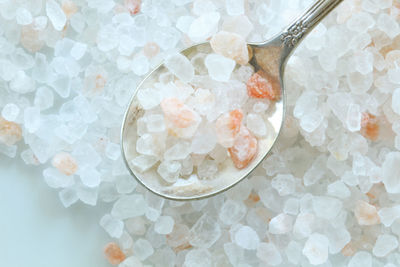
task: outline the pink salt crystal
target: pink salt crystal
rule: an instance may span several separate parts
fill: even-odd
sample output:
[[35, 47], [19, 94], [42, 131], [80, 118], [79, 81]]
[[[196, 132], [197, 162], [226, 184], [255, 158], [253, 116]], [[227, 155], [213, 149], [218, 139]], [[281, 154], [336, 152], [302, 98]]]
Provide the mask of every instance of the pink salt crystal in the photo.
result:
[[126, 257], [125, 255], [117, 244], [113, 242], [107, 244], [104, 249], [104, 253], [108, 261], [113, 265], [117, 265], [124, 261]]
[[355, 208], [354, 213], [359, 225], [375, 225], [380, 223], [380, 220], [377, 211], [376, 207], [364, 201], [358, 201]]
[[0, 116], [0, 143], [2, 143], [10, 146], [13, 145], [20, 140], [21, 140], [22, 136], [22, 131], [21, 127], [17, 123], [8, 121], [4, 119], [4, 118]]
[[52, 161], [52, 165], [56, 168], [61, 172], [67, 175], [71, 175], [75, 173], [77, 171], [78, 167], [76, 160], [68, 153], [64, 152], [60, 152], [53, 157]]
[[247, 45], [243, 37], [238, 34], [222, 31], [213, 36], [210, 41], [211, 46], [215, 53], [220, 54], [226, 57], [230, 58], [234, 60], [239, 64], [243, 65], [248, 63], [249, 59], [249, 55]]
[[361, 129], [360, 133], [366, 138], [370, 140], [375, 141], [378, 139], [379, 135], [379, 126], [377, 118], [373, 115], [369, 113], [363, 113], [362, 116], [361, 125]]
[[221, 115], [217, 120], [215, 125], [216, 127], [216, 131], [218, 142], [223, 146], [228, 148], [229, 147], [233, 146], [236, 135], [238, 134], [241, 127], [242, 119], [243, 119], [243, 115], [242, 111], [238, 110], [234, 110], [229, 113]]
[[189, 238], [188, 240], [189, 233], [189, 229], [186, 225], [180, 224], [175, 224], [171, 233], [166, 235], [166, 239], [167, 245], [171, 247], [176, 253], [183, 250], [188, 249], [192, 247], [189, 243]]
[[234, 144], [228, 151], [236, 168], [241, 169], [247, 167], [254, 158], [256, 156], [258, 148], [258, 144], [257, 140], [250, 132], [245, 126], [241, 126], [240, 131], [238, 135], [235, 139]]
[[67, 18], [68, 19], [72, 17], [78, 10], [78, 9], [75, 3], [69, 0], [65, 0], [63, 1], [62, 2], [62, 9], [65, 14]]
[[279, 100], [281, 94], [279, 82], [274, 78], [269, 75], [265, 72], [261, 70], [258, 71], [251, 76], [247, 82], [247, 89], [249, 97], [258, 98], [266, 98], [270, 100], [275, 101]]
[[160, 49], [158, 45], [156, 43], [152, 42], [147, 42], [149, 43], [146, 43], [143, 49], [143, 51], [144, 55], [148, 58], [151, 58], [155, 56], [159, 53]]
[[190, 126], [194, 123], [196, 119], [196, 115], [194, 111], [187, 106], [180, 100], [176, 98], [165, 98], [161, 103], [161, 107], [165, 115], [166, 119], [175, 125], [176, 127], [181, 128], [186, 128]]
[[131, 15], [134, 15], [140, 12], [141, 4], [141, 0], [124, 0], [124, 6], [127, 8]]
[[32, 25], [32, 24], [24, 26], [21, 29], [21, 36], [20, 41], [22, 46], [27, 50], [33, 53], [38, 51], [42, 48], [45, 43], [41, 35], [42, 35], [40, 31], [35, 30]]

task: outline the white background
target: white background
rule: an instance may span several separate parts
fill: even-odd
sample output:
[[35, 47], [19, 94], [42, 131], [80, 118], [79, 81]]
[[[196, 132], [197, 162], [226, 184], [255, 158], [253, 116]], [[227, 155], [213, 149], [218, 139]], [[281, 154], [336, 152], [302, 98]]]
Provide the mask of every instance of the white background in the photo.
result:
[[75, 204], [68, 209], [64, 208], [59, 199], [57, 191], [47, 186], [38, 167], [26, 167], [17, 154], [17, 159], [9, 159], [0, 154], [0, 267], [108, 267], [112, 266], [105, 260], [102, 252], [104, 245], [108, 243], [110, 239], [98, 223], [101, 217], [110, 208], [100, 202], [100, 207], [93, 208], [80, 203]]

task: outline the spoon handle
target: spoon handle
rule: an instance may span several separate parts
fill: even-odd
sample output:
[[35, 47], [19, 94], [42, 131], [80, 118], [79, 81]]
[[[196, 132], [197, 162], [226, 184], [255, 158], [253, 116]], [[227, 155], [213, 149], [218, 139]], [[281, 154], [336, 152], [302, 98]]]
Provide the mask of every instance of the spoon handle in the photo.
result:
[[304, 38], [307, 34], [311, 32], [313, 28], [339, 4], [344, 0], [317, 0], [311, 7], [292, 24], [284, 30], [280, 37], [281, 42], [283, 43], [285, 47], [286, 56], [287, 58], [290, 54]]

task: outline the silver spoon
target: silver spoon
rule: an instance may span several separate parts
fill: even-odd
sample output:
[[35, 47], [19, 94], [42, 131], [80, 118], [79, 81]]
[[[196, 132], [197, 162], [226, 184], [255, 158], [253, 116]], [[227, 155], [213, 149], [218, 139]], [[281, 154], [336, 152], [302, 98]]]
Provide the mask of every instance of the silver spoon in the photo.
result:
[[[144, 111], [137, 99], [137, 92], [142, 88], [149, 88], [157, 81], [159, 76], [166, 69], [162, 64], [150, 73], [136, 88], [124, 117], [121, 133], [121, 145], [123, 158], [125, 163], [134, 178], [145, 187], [154, 193], [168, 199], [177, 200], [196, 200], [218, 194], [230, 188], [251, 174], [254, 169], [263, 161], [270, 151], [277, 139], [284, 121], [285, 113], [285, 100], [283, 78], [286, 64], [289, 57], [298, 45], [311, 30], [343, 0], [318, 0], [301, 16], [291, 25], [282, 32], [267, 42], [261, 43], [249, 43], [248, 48], [253, 53], [253, 57], [250, 63], [257, 70], [261, 69], [275, 78], [280, 85], [282, 94], [280, 100], [275, 103], [275, 107], [273, 111], [269, 116], [269, 120], [273, 133], [266, 138], [258, 140], [258, 152], [256, 158], [245, 168], [241, 170], [236, 169], [232, 164], [223, 164], [215, 179], [201, 183], [188, 181], [179, 185], [171, 186], [162, 182], [158, 174], [155, 170], [142, 173], [138, 172], [132, 165], [131, 160], [139, 154], [136, 151], [136, 141], [137, 131], [135, 126], [137, 117]], [[180, 52], [186, 56], [200, 48], [210, 48], [209, 42], [192, 46]]]

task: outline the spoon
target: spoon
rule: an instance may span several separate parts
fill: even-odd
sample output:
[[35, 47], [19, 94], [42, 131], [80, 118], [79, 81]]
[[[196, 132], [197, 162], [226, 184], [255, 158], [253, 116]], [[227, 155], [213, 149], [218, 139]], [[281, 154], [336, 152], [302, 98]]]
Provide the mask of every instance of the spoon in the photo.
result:
[[[137, 135], [136, 120], [144, 111], [137, 99], [137, 92], [142, 88], [151, 88], [166, 68], [162, 64], [150, 73], [136, 88], [124, 117], [121, 133], [121, 148], [124, 161], [131, 174], [141, 184], [149, 190], [158, 195], [171, 200], [196, 200], [215, 195], [232, 187], [251, 174], [254, 169], [262, 162], [271, 150], [281, 130], [285, 116], [285, 100], [283, 78], [286, 64], [291, 54], [308, 33], [327, 15], [343, 0], [317, 0], [309, 9], [292, 24], [280, 33], [270, 40], [262, 43], [248, 43], [248, 49], [253, 56], [250, 63], [256, 70], [262, 70], [275, 78], [279, 83], [281, 95], [268, 119], [272, 133], [265, 138], [258, 140], [258, 154], [249, 165], [240, 171], [231, 164], [223, 164], [215, 179], [200, 183], [191, 179], [186, 180], [173, 186], [162, 183], [156, 170], [139, 173], [133, 166], [131, 160], [138, 155], [136, 151], [136, 139]], [[180, 52], [186, 56], [199, 49], [203, 51], [207, 49], [211, 50], [209, 42], [192, 46]]]

